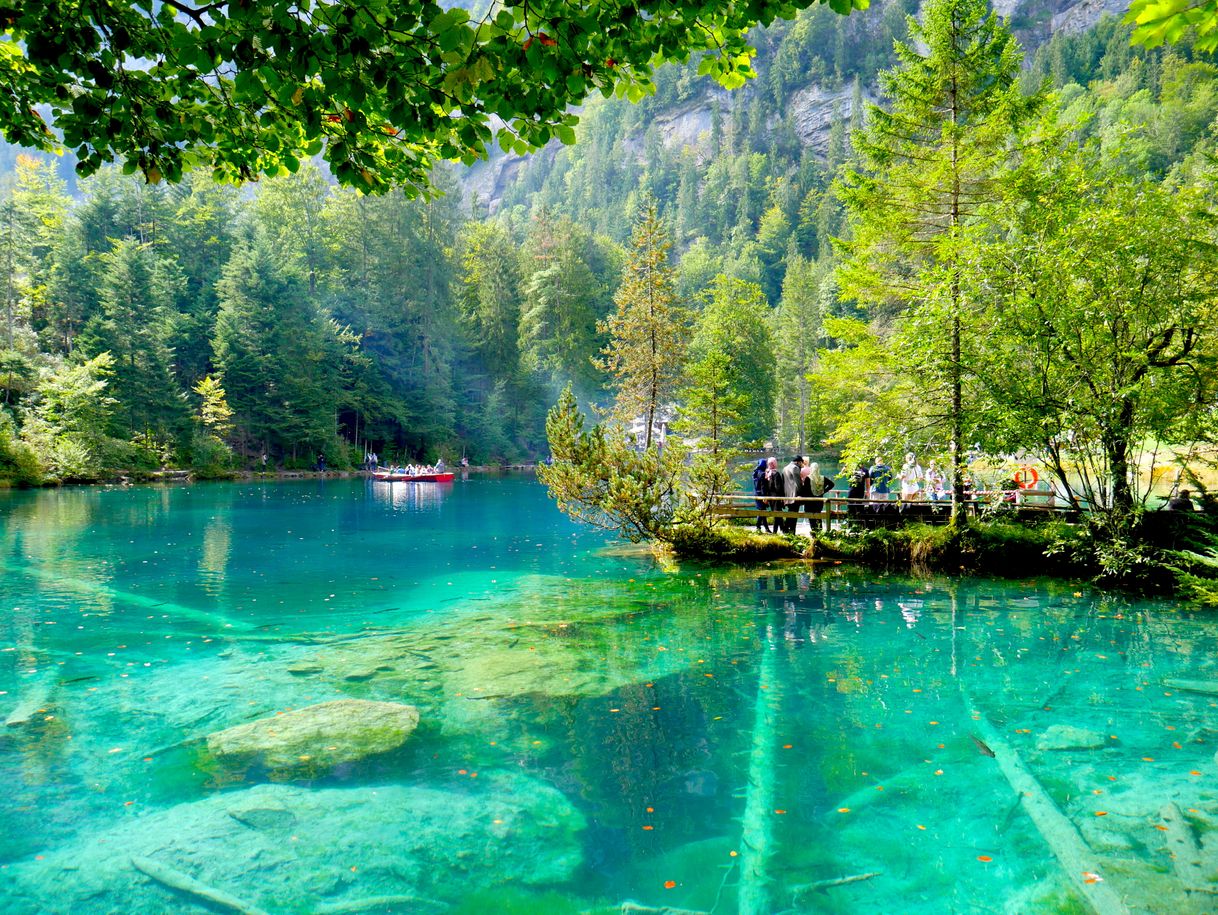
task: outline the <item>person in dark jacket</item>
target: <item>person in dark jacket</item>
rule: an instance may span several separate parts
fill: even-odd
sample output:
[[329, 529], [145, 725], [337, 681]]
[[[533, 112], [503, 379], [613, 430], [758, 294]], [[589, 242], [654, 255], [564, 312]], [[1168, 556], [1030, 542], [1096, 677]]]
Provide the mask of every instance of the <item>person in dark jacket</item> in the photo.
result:
[[864, 506], [860, 503], [852, 500], [862, 500], [871, 498], [871, 479], [868, 464], [860, 462], [852, 473], [850, 478], [847, 496], [850, 501], [847, 511], [851, 515], [856, 516], [862, 513]]
[[[766, 510], [769, 506], [763, 497], [767, 495], [766, 474], [768, 462], [764, 458], [758, 460], [753, 472], [754, 492], [757, 497], [755, 501], [755, 507], [760, 511]], [[756, 521], [756, 529], [759, 531], [763, 529], [769, 534], [771, 530], [768, 517], [759, 514]]]

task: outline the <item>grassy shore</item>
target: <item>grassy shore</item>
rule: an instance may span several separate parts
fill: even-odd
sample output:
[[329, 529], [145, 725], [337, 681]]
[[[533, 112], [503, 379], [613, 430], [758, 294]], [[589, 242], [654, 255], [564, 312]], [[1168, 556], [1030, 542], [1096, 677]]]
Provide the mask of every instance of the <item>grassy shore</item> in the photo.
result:
[[858, 563], [872, 568], [1014, 578], [1045, 575], [1077, 580], [1134, 593], [1172, 596], [1218, 607], [1218, 519], [1211, 515], [1147, 512], [1125, 525], [1098, 518], [1074, 525], [1055, 520], [1037, 524], [1008, 520], [974, 521], [962, 527], [913, 523], [901, 527], [817, 532], [810, 535], [772, 535], [739, 526], [720, 525], [706, 531], [678, 536], [668, 548], [681, 558], [745, 563], [786, 558]]

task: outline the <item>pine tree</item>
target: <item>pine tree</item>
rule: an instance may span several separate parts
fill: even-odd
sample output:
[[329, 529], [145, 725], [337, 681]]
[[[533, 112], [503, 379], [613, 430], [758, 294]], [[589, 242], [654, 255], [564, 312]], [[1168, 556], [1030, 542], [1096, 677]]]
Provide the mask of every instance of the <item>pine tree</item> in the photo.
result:
[[680, 425], [683, 432], [703, 439], [703, 449], [716, 458], [742, 445], [763, 443], [773, 432], [774, 406], [774, 348], [769, 325], [770, 310], [762, 289], [758, 285], [720, 274], [705, 293], [706, 305], [697, 318], [689, 347], [687, 381], [683, 388]]
[[887, 107], [869, 105], [867, 122], [853, 142], [862, 167], [850, 171], [841, 189], [853, 234], [842, 276], [846, 291], [868, 304], [900, 308], [923, 302], [941, 303], [946, 313], [928, 317], [929, 332], [917, 340], [917, 352], [924, 352], [925, 394], [931, 402], [943, 391], [954, 485], [952, 517], [959, 520], [964, 480], [964, 414], [961, 345], [963, 303], [960, 284], [961, 248], [983, 205], [997, 197], [992, 178], [1011, 155], [1013, 135], [1039, 102], [1023, 96], [1018, 83], [1021, 55], [1012, 33], [983, 0], [929, 0], [921, 22], [909, 19], [910, 41], [895, 43], [899, 65], [880, 76]]
[[258, 235], [229, 261], [220, 283], [220, 306], [213, 343], [216, 362], [234, 417], [234, 426], [243, 449], [256, 445], [281, 451], [296, 459], [333, 446], [340, 389], [337, 376], [342, 355], [333, 322], [326, 320], [310, 302], [303, 279], [292, 267], [285, 265], [266, 238]]
[[610, 338], [597, 365], [612, 377], [616, 392], [613, 413], [619, 422], [626, 425], [639, 417], [644, 422], [642, 447], [650, 449], [656, 420], [673, 398], [679, 383], [687, 320], [685, 310], [676, 297], [674, 272], [668, 261], [670, 243], [666, 228], [659, 218], [654, 201], [649, 200], [640, 206], [633, 228], [631, 246], [621, 285], [614, 298], [616, 309], [598, 328]]
[[201, 398], [200, 413], [200, 421], [207, 430], [218, 437], [226, 435], [231, 429], [232, 411], [228, 404], [226, 394], [219, 380], [209, 374], [203, 378], [192, 389]]
[[823, 316], [821, 312], [820, 284], [825, 268], [797, 254], [789, 257], [779, 306], [773, 317], [776, 363], [776, 386], [779, 414], [777, 418], [778, 440], [802, 453], [812, 439], [811, 419], [813, 390], [807, 376], [816, 368], [816, 353], [822, 342]]
[[190, 423], [183, 395], [172, 373], [172, 354], [165, 342], [171, 321], [169, 304], [180, 279], [173, 263], [160, 260], [150, 245], [129, 237], [115, 243], [112, 249], [102, 256], [98, 293], [101, 311], [92, 317], [82, 330], [79, 343], [84, 354], [92, 356], [108, 351], [115, 359], [111, 391], [117, 403], [113, 415], [111, 433], [126, 439], [137, 433], [154, 434], [163, 439], [181, 439]]

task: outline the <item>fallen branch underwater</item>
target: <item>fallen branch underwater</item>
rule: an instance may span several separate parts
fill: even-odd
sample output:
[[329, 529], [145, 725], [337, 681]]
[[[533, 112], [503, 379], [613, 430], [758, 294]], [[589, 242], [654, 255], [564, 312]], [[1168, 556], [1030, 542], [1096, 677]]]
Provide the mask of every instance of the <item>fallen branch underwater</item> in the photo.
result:
[[1021, 803], [1042, 839], [1052, 852], [1069, 883], [1077, 890], [1088, 910], [1099, 915], [1128, 915], [1128, 909], [1114, 890], [1090, 875], [1100, 869], [1095, 854], [1082, 838], [1072, 821], [1062, 813], [1010, 744], [998, 733], [961, 684], [960, 690], [966, 709], [975, 710], [975, 722], [982, 739], [991, 751], [1002, 773]]
[[629, 901], [621, 904], [620, 911], [625, 915], [710, 915], [710, 912], [665, 906], [655, 907], [643, 905]]
[[209, 886], [194, 878], [171, 867], [144, 857], [133, 856], [129, 859], [134, 868], [167, 888], [192, 896], [211, 904], [244, 915], [270, 915], [263, 910], [249, 904], [221, 890]]
[[402, 895], [372, 897], [346, 902], [320, 905], [314, 909], [313, 915], [349, 915], [376, 910], [381, 911], [395, 907], [410, 907], [402, 910], [407, 912], [418, 911], [417, 907], [421, 906], [437, 910], [443, 910], [449, 908], [446, 903], [421, 897]]
[[17, 705], [5, 719], [5, 726], [11, 728], [27, 725], [42, 710], [47, 707], [58, 680], [58, 671], [51, 669], [44, 672], [33, 679], [24, 695], [20, 698]]
[[792, 888], [793, 899], [797, 902], [814, 892], [822, 892], [831, 888], [866, 881], [881, 876], [881, 872], [868, 872], [859, 874], [821, 880], [812, 883], [796, 886]]

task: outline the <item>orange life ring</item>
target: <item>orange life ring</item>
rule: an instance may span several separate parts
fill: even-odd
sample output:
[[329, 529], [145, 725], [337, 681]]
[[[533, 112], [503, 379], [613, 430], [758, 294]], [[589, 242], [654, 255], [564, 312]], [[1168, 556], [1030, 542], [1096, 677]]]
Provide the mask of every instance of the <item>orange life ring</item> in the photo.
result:
[[1021, 489], [1028, 490], [1036, 486], [1039, 481], [1039, 475], [1035, 468], [1027, 465], [1023, 465], [1014, 474], [1013, 479]]

